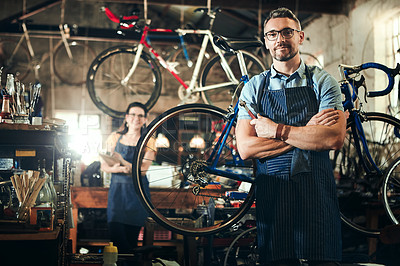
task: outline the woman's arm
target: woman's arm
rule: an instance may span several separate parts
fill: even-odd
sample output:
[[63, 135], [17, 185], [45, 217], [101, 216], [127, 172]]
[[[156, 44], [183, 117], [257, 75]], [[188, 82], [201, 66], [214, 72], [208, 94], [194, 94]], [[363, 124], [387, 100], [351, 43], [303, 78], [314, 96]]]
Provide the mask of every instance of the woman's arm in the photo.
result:
[[[101, 170], [108, 173], [130, 173], [131, 166], [130, 168], [125, 165], [121, 165], [121, 163], [117, 163], [113, 165], [111, 165], [107, 163], [103, 160], [101, 160]], [[122, 156], [118, 153], [114, 152], [116, 144], [118, 140], [119, 136], [116, 132], [114, 132], [107, 138], [106, 143], [106, 148], [107, 152], [111, 153], [113, 157], [118, 158], [121, 162], [121, 158], [123, 160]]]

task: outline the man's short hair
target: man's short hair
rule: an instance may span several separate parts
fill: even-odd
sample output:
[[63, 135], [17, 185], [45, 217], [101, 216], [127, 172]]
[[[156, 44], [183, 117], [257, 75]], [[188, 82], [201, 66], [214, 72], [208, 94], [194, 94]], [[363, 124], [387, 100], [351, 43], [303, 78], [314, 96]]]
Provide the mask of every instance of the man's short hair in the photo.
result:
[[271, 11], [266, 19], [264, 23], [264, 28], [268, 21], [275, 18], [288, 18], [294, 21], [298, 24], [299, 30], [301, 30], [301, 26], [300, 22], [293, 12], [287, 8], [283, 7], [276, 9]]

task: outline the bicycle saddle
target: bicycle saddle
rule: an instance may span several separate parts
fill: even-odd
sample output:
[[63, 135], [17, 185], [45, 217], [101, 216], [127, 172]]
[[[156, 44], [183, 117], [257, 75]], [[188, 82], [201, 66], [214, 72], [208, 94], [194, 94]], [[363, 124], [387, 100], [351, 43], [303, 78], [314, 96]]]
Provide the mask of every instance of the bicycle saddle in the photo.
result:
[[252, 47], [258, 47], [263, 45], [263, 44], [260, 40], [254, 39], [237, 39], [229, 38], [217, 35], [213, 36], [213, 41], [216, 46], [221, 49], [228, 52], [232, 52], [234, 51], [241, 50]]

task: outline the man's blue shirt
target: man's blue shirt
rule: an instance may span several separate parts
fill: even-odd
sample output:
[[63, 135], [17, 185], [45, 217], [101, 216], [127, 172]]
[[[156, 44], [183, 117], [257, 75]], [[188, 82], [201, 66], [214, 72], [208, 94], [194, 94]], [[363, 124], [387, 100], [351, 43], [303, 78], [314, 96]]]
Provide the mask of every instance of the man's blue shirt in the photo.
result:
[[[343, 111], [342, 98], [340, 88], [338, 82], [327, 72], [315, 66], [307, 66], [310, 73], [319, 108], [319, 111], [330, 108], [336, 108]], [[277, 73], [272, 64], [271, 69], [271, 76], [268, 90], [277, 90], [285, 88], [289, 88], [303, 86], [307, 86], [307, 80], [305, 70], [305, 65], [302, 60], [300, 66], [290, 77]], [[269, 70], [264, 72], [251, 78], [249, 82], [244, 87], [239, 98], [245, 102], [254, 115], [256, 112], [250, 104], [254, 104], [257, 105], [257, 100], [258, 92]], [[251, 119], [251, 117], [243, 107], [239, 107], [239, 112], [238, 119]]]

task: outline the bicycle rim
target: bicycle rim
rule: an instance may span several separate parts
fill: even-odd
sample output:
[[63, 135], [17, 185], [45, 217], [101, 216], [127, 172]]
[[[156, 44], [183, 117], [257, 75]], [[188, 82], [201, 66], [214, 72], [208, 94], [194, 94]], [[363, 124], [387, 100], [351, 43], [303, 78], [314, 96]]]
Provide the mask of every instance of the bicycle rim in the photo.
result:
[[72, 55], [72, 58], [70, 58], [65, 47], [64, 43], [60, 43], [60, 44], [55, 51], [53, 58], [54, 62], [54, 72], [57, 77], [64, 83], [71, 85], [83, 85], [86, 81], [86, 76], [85, 74], [90, 64], [96, 56], [92, 48], [85, 44], [76, 42], [69, 42], [68, 45]]
[[[217, 55], [213, 58], [212, 58], [202, 71], [200, 83], [202, 87], [230, 81], [226, 73], [222, 68], [220, 56]], [[204, 102], [210, 104], [223, 108], [229, 105], [232, 101], [232, 96], [234, 95], [237, 85], [235, 85], [209, 90], [202, 91], [202, 97]], [[259, 58], [245, 51], [242, 50], [249, 77], [250, 78], [255, 75], [259, 74], [265, 70], [265, 68]], [[229, 65], [237, 80], [239, 81], [242, 75], [239, 66], [237, 57], [233, 54], [224, 54], [225, 57]], [[238, 91], [233, 99], [236, 100], [240, 94]]]
[[124, 116], [126, 106], [135, 101], [143, 103], [149, 110], [153, 107], [160, 95], [161, 89], [161, 74], [159, 69], [154, 60], [143, 51], [135, 72], [125, 86], [120, 83], [126, 76], [133, 63], [134, 58], [136, 54], [136, 48], [128, 46], [118, 46], [112, 47], [104, 51], [94, 60], [89, 69], [87, 76], [87, 86], [91, 99], [97, 107], [105, 113], [113, 117], [120, 118]]
[[[388, 115], [379, 113], [365, 113], [365, 118], [362, 122], [362, 126], [367, 140], [369, 151], [376, 164], [381, 172], [381, 175], [375, 171], [367, 174], [363, 165], [363, 161], [370, 167], [365, 151], [361, 150], [362, 158], [358, 155], [352, 130], [354, 125], [354, 121], [348, 122], [345, 143], [342, 149], [334, 152], [332, 159], [336, 182], [340, 208], [343, 222], [354, 229], [367, 235], [374, 236], [380, 235], [381, 225], [375, 228], [368, 224], [366, 213], [375, 209], [383, 208], [381, 199], [383, 175], [388, 169], [390, 165], [400, 154], [400, 140], [397, 131], [400, 127], [400, 121], [397, 119]], [[387, 218], [380, 221], [382, 225], [388, 222]]]
[[387, 214], [390, 218], [393, 223], [397, 225], [399, 224], [400, 216], [400, 156], [391, 166], [387, 172], [385, 176], [383, 188], [383, 199], [385, 210]]
[[11, 40], [2, 40], [0, 43], [0, 68], [3, 67], [1, 76], [1, 80], [2, 84], [6, 83], [8, 73], [14, 74], [19, 80], [23, 81], [28, 75], [32, 66], [31, 57], [26, 47], [22, 44], [19, 48], [15, 53], [12, 58], [12, 55], [18, 43], [18, 42]]
[[[226, 252], [224, 260], [224, 266], [237, 265], [257, 265], [259, 258], [257, 246], [258, 246], [257, 241], [257, 230], [256, 232], [257, 227], [253, 227], [244, 231], [237, 236], [231, 243]], [[238, 259], [241, 262], [246, 262], [243, 264], [238, 264]], [[246, 250], [240, 250], [241, 247]], [[240, 255], [244, 252], [244, 256]]]
[[[223, 129], [225, 112], [217, 107], [201, 104], [190, 104], [172, 108], [154, 120], [149, 126], [147, 132], [139, 140], [133, 162], [133, 182], [143, 204], [153, 218], [164, 227], [172, 231], [185, 235], [202, 235], [213, 234], [233, 225], [243, 216], [253, 203], [254, 199], [254, 187], [250, 183], [240, 182], [219, 176], [206, 173], [203, 167], [210, 154], [219, 132]], [[242, 162], [237, 156], [234, 136], [230, 134], [229, 139], [223, 148], [221, 157], [217, 165], [217, 169], [238, 173], [254, 174], [252, 162]], [[162, 146], [157, 149], [156, 161], [153, 162], [146, 174], [150, 185], [151, 197], [146, 194], [146, 183], [140, 172], [146, 149], [154, 149], [154, 139], [161, 134], [168, 138], [169, 146]], [[205, 141], [196, 142], [192, 139], [199, 136]], [[228, 204], [235, 204], [239, 207], [223, 207]]]

